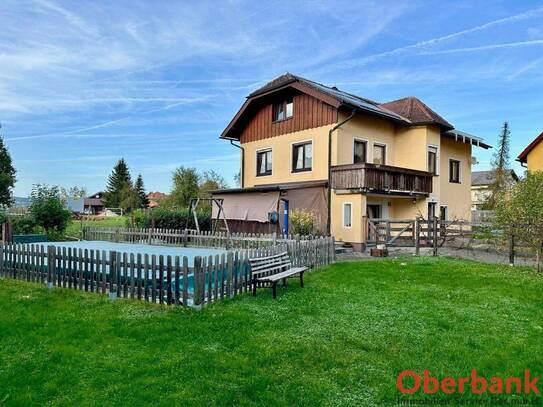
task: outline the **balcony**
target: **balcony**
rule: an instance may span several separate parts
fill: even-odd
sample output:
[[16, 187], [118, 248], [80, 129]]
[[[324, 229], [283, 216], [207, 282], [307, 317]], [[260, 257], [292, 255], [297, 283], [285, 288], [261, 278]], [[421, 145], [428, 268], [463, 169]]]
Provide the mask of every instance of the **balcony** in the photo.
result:
[[353, 190], [368, 193], [407, 196], [428, 196], [432, 191], [432, 179], [433, 175], [429, 172], [385, 165], [381, 165], [366, 163], [354, 164], [333, 166], [331, 169], [331, 187], [336, 190]]

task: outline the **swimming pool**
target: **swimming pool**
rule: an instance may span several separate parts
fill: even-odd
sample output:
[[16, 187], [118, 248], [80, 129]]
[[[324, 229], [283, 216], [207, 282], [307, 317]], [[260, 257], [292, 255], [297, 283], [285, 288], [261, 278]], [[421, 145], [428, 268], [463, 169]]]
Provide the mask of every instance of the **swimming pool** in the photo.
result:
[[142, 244], [130, 243], [117, 243], [105, 241], [70, 241], [68, 242], [44, 242], [35, 244], [47, 246], [54, 246], [58, 248], [67, 248], [87, 250], [104, 251], [109, 252], [111, 251], [130, 254], [136, 254], [162, 256], [178, 256], [182, 257], [185, 256], [189, 259], [189, 264], [193, 265], [195, 256], [212, 256], [226, 254], [226, 250], [207, 248], [197, 248], [183, 247], [163, 246]]
[[[242, 289], [238, 284], [243, 280], [246, 284], [248, 269], [225, 249], [164, 246], [130, 243], [119, 243], [103, 241], [70, 241], [68, 242], [38, 242], [34, 245], [42, 246], [40, 260], [27, 259], [37, 269], [58, 285], [79, 286], [89, 287], [91, 291], [96, 287], [114, 292], [119, 296], [143, 297], [150, 300], [171, 303], [176, 297], [185, 304], [191, 306], [197, 293], [195, 271], [196, 273], [195, 257], [202, 257], [199, 268], [199, 298], [222, 297], [232, 287]], [[49, 268], [51, 256], [50, 246], [55, 248], [52, 254], [56, 260], [53, 268]], [[231, 270], [227, 266], [229, 259], [233, 262]], [[15, 261], [17, 256], [8, 257], [11, 261]]]

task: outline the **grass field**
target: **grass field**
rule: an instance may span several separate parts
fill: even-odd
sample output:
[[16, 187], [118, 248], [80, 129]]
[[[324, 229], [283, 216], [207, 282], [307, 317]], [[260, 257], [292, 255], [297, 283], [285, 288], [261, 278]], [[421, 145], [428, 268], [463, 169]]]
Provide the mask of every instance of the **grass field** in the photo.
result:
[[82, 238], [82, 228], [86, 226], [95, 227], [122, 227], [126, 226], [126, 216], [120, 216], [118, 217], [113, 217], [97, 220], [90, 221], [88, 220], [81, 221], [77, 220], [71, 220], [65, 233], [66, 236], [73, 237]]
[[[395, 389], [396, 376], [404, 369], [429, 370], [434, 376], [467, 376], [474, 367], [481, 376], [517, 376], [527, 368], [540, 376], [543, 372], [543, 277], [532, 270], [433, 258], [419, 258], [361, 262], [339, 263], [308, 274], [306, 288], [300, 289], [296, 281], [278, 292], [279, 298], [273, 302], [268, 289], [260, 291], [258, 297], [243, 296], [231, 301], [216, 304], [199, 312], [153, 305], [127, 300], [108, 301], [105, 297], [60, 289], [48, 290], [38, 285], [3, 279], [0, 283], [0, 405], [234, 405], [393, 405], [407, 399]], [[452, 402], [486, 400], [493, 405], [488, 396], [465, 395], [425, 396]], [[542, 402], [541, 396], [526, 399], [535, 404]], [[416, 393], [409, 398], [420, 400], [426, 397]]]

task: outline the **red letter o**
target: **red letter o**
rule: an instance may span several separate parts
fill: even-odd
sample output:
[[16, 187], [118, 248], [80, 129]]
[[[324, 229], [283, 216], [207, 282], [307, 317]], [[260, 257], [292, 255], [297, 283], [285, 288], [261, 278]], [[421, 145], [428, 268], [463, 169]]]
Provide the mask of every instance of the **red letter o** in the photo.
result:
[[[419, 390], [420, 386], [420, 376], [417, 375], [415, 371], [409, 370], [405, 370], [400, 373], [397, 379], [397, 380], [396, 384], [399, 391], [404, 394], [412, 394]], [[410, 389], [406, 389], [403, 385], [403, 379], [407, 376], [412, 376], [415, 382], [414, 386]]]

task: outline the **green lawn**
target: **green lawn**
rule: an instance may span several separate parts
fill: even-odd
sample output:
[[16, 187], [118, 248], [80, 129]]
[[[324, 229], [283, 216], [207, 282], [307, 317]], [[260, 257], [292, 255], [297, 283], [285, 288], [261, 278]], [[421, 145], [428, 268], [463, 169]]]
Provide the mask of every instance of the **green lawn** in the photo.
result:
[[113, 217], [97, 220], [90, 221], [88, 220], [81, 221], [79, 220], [71, 220], [65, 233], [66, 236], [73, 237], [82, 238], [82, 228], [86, 226], [91, 227], [125, 227], [127, 216], [120, 216], [118, 217]]
[[[147, 304], [128, 300], [109, 301], [103, 296], [62, 289], [49, 290], [31, 283], [0, 279], [0, 405], [203, 405], [393, 405], [404, 398], [395, 388], [396, 377], [403, 369], [428, 370], [435, 376], [468, 376], [473, 367], [485, 377], [519, 375], [528, 367], [534, 374], [543, 375], [543, 277], [532, 270], [433, 258], [410, 259], [341, 263], [308, 274], [304, 290], [293, 280], [274, 302], [268, 289], [260, 291], [258, 297], [243, 296], [231, 301], [216, 304], [199, 312]], [[457, 395], [452, 397], [465, 399], [479, 396]], [[530, 402], [541, 403], [543, 399], [531, 397]]]

